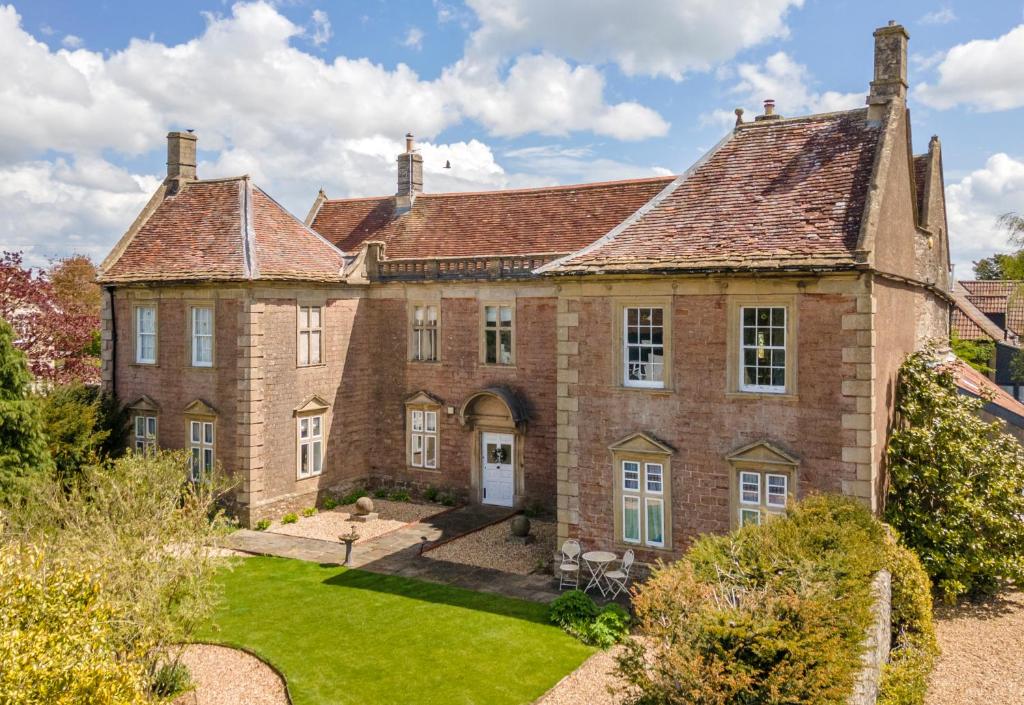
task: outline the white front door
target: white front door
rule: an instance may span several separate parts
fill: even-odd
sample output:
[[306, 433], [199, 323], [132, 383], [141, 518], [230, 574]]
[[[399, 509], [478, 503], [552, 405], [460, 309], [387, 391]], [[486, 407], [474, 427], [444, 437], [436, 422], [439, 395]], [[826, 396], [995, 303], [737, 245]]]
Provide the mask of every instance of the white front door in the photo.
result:
[[486, 433], [482, 434], [482, 486], [483, 492], [482, 503], [504, 506], [512, 506], [514, 497], [514, 438], [512, 434]]

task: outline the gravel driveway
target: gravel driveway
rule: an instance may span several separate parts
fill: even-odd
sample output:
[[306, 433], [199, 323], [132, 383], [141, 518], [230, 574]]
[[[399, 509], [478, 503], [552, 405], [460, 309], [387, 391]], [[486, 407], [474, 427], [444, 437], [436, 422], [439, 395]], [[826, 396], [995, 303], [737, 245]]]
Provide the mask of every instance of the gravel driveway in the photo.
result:
[[976, 703], [998, 703], [1002, 705], [1024, 705], [1024, 593], [1007, 593], [982, 603], [936, 609], [936, 626], [939, 643], [943, 652], [931, 679], [926, 705], [972, 705]]

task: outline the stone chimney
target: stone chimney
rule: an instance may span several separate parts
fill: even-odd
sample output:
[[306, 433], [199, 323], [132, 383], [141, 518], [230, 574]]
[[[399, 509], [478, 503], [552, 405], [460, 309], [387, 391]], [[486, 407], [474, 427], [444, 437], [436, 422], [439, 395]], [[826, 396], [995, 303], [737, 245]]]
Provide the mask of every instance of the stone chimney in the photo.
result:
[[197, 175], [196, 168], [196, 147], [197, 137], [191, 132], [174, 131], [167, 134], [167, 179], [176, 179], [195, 180]]
[[876, 29], [873, 35], [875, 39], [874, 58], [874, 79], [870, 84], [870, 91], [867, 101], [869, 105], [887, 103], [895, 99], [905, 100], [907, 95], [908, 43], [909, 35], [903, 26], [890, 21], [887, 26]]
[[775, 120], [781, 119], [781, 115], [775, 113], [775, 100], [770, 98], [763, 100], [764, 114], [755, 116], [755, 122]]
[[404, 198], [406, 207], [410, 206], [416, 195], [423, 192], [423, 160], [421, 155], [415, 152], [413, 135], [409, 132], [406, 136], [406, 151], [397, 157], [397, 196], [401, 206]]

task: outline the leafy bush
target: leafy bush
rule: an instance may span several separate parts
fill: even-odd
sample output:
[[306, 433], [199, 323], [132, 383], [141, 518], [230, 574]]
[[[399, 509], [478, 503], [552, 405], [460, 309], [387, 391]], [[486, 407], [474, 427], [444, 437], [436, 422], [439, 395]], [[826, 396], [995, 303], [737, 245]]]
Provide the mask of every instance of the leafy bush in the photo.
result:
[[409, 491], [398, 489], [387, 494], [387, 499], [391, 501], [400, 502], [407, 502], [411, 501], [411, 497]]
[[324, 510], [329, 511], [335, 509], [339, 504], [338, 500], [332, 497], [328, 496], [321, 503]]
[[309, 507], [304, 509], [303, 509], [301, 513], [303, 517], [311, 517], [318, 513], [316, 507]]
[[967, 340], [960, 338], [954, 329], [951, 333], [950, 344], [955, 355], [966, 362], [975, 369], [985, 374], [989, 374], [994, 371], [991, 365], [994, 359], [996, 349], [994, 340]]
[[553, 601], [549, 609], [549, 618], [551, 622], [560, 626], [568, 633], [585, 643], [606, 649], [623, 640], [628, 632], [631, 619], [627, 611], [613, 602], [600, 609], [590, 597], [580, 590], [574, 590], [561, 595]]
[[452, 493], [447, 492], [440, 495], [440, 502], [443, 506], [450, 507], [455, 506], [457, 502], [456, 496]]
[[388, 495], [388, 490], [385, 488], [377, 488], [373, 493], [373, 497], [380, 499], [385, 499]]
[[424, 493], [424, 497], [427, 501], [432, 502], [437, 502], [439, 497], [441, 493], [439, 489], [433, 486], [428, 486]]
[[580, 590], [572, 590], [561, 595], [552, 602], [549, 609], [549, 618], [551, 622], [565, 628], [574, 624], [591, 620], [597, 616], [598, 609], [594, 601], [584, 592]]
[[813, 497], [787, 510], [786, 515], [759, 526], [747, 526], [727, 536], [706, 536], [697, 540], [680, 562], [655, 568], [653, 577], [639, 588], [633, 602], [643, 639], [630, 641], [618, 667], [636, 695], [635, 703], [815, 703], [821, 705], [846, 703], [860, 666], [865, 632], [872, 620], [873, 597], [871, 589], [874, 574], [885, 565], [883, 551], [884, 529], [868, 510], [854, 500], [840, 497]]
[[283, 515], [280, 521], [282, 525], [287, 524], [292, 524], [297, 522], [299, 518], [297, 514], [293, 513], [288, 513]]
[[1006, 581], [1024, 582], [1024, 453], [1024, 448], [1012, 437], [1003, 432], [1003, 421], [986, 422], [976, 414], [984, 402], [958, 393], [952, 369], [934, 364], [936, 353], [931, 349], [910, 355], [901, 368], [896, 403], [899, 424], [891, 436], [888, 448], [890, 486], [885, 518], [902, 534], [907, 545], [916, 551], [942, 598], [954, 602], [960, 595], [991, 594]]
[[151, 692], [159, 697], [170, 698], [189, 690], [192, 686], [191, 675], [187, 666], [180, 662], [170, 662], [162, 665], [158, 668], [150, 686]]
[[265, 518], [256, 522], [253, 528], [257, 531], [264, 531], [270, 527], [272, 523], [271, 520]]
[[[356, 488], [340, 499], [340, 505], [348, 505], [355, 504], [361, 497], [368, 496], [368, 492], [362, 488]], [[386, 496], [386, 490], [384, 493], [379, 495], [381, 497]], [[379, 491], [373, 496], [378, 496]]]
[[583, 627], [581, 640], [585, 643], [605, 649], [622, 642], [629, 632], [631, 617], [625, 609], [616, 603], [608, 603], [598, 614], [595, 618]]

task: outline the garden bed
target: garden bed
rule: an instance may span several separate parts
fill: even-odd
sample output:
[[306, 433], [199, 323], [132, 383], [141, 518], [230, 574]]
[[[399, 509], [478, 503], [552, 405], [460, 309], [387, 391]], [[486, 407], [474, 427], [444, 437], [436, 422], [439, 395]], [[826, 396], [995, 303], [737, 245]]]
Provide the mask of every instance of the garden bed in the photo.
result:
[[355, 505], [343, 505], [330, 510], [324, 510], [308, 517], [300, 516], [297, 522], [283, 525], [280, 520], [273, 522], [267, 531], [276, 533], [339, 543], [338, 535], [351, 533], [353, 526], [360, 537], [356, 543], [358, 545], [390, 532], [439, 513], [448, 509], [440, 505], [392, 501], [383, 499], [374, 499], [374, 511], [379, 514], [379, 518], [364, 522], [352, 521]]
[[189, 670], [195, 688], [174, 699], [174, 705], [235, 705], [240, 702], [249, 705], [289, 705], [285, 685], [280, 676], [266, 663], [243, 650], [221, 646], [202, 644], [194, 644], [187, 647], [180, 660]]
[[531, 533], [535, 538], [535, 542], [525, 545], [509, 541], [511, 518], [447, 542], [424, 553], [424, 557], [523, 575], [542, 571], [548, 567], [556, 545], [557, 525], [549, 521], [531, 520]]

